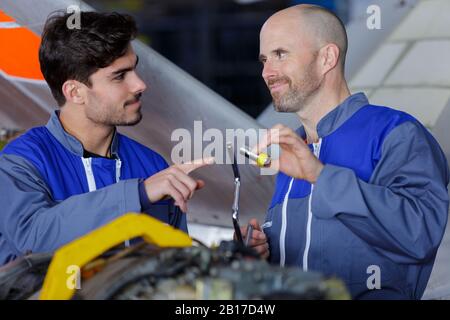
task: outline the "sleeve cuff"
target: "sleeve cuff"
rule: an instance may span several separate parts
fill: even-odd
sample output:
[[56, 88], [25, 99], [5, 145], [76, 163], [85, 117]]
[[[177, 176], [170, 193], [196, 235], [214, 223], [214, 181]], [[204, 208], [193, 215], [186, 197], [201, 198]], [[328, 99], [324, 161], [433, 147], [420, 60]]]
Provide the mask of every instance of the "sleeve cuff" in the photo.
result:
[[138, 186], [139, 192], [139, 196], [141, 208], [141, 211], [145, 211], [149, 209], [151, 205], [151, 203], [146, 192], [144, 183], [143, 179], [140, 179], [139, 182]]
[[122, 202], [122, 212], [126, 213], [129, 212], [140, 212], [140, 203], [138, 189], [138, 179], [130, 179], [128, 180], [123, 180], [116, 184], [119, 185], [119, 184], [123, 185], [123, 188], [124, 199]]

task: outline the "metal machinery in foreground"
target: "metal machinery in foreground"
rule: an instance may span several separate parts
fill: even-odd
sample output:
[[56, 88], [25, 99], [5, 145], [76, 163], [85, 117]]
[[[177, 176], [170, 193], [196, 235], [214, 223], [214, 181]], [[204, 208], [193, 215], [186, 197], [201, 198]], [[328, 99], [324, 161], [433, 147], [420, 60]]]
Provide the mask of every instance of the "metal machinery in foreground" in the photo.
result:
[[[297, 268], [284, 268], [270, 265], [265, 261], [260, 259], [252, 249], [234, 241], [225, 241], [215, 248], [208, 248], [192, 239], [182, 232], [145, 215], [130, 213], [70, 243], [56, 251], [54, 255], [35, 254], [18, 259], [0, 268], [0, 299], [98, 299], [196, 299], [200, 300], [221, 299], [346, 299], [350, 297], [342, 282], [334, 278], [326, 278], [317, 273], [303, 272]], [[128, 239], [135, 239], [131, 247], [124, 247], [121, 243]]]

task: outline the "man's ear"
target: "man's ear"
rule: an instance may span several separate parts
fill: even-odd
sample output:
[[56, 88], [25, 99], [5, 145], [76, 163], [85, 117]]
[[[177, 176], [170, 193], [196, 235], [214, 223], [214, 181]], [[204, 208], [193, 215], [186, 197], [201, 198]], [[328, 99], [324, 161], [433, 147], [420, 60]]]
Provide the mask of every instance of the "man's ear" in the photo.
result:
[[62, 87], [62, 92], [66, 99], [66, 101], [76, 104], [82, 104], [86, 101], [84, 101], [83, 88], [83, 84], [78, 81], [74, 80], [69, 80], [65, 81]]
[[337, 45], [333, 43], [329, 43], [320, 49], [320, 56], [322, 57], [321, 61], [322, 73], [325, 74], [336, 67], [338, 63], [340, 54], [340, 50], [338, 46]]

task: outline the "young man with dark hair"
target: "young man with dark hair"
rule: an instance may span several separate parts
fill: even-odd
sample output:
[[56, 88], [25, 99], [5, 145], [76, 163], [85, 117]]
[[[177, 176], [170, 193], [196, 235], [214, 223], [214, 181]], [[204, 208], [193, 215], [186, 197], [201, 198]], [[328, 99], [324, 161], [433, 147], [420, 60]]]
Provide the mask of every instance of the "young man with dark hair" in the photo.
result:
[[136, 73], [137, 57], [130, 43], [136, 37], [136, 24], [130, 16], [114, 13], [81, 12], [81, 29], [69, 29], [66, 24], [69, 14], [57, 15], [48, 19], [44, 28], [39, 54], [41, 70], [60, 108], [52, 114], [46, 126], [33, 128], [6, 146], [0, 156], [0, 266], [28, 252], [49, 252], [128, 212], [146, 212], [166, 223], [187, 232], [186, 216], [187, 202], [204, 183], [189, 176], [189, 172], [207, 164], [202, 161], [190, 164], [168, 166], [165, 160], [157, 153], [117, 132], [115, 126], [128, 126], [137, 124], [142, 119], [140, 98], [146, 86]]

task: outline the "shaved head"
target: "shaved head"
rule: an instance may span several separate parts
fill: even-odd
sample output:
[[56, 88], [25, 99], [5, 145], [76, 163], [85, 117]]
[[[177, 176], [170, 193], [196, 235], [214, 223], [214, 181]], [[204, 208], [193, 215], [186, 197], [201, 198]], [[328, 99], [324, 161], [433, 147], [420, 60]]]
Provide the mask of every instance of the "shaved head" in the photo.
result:
[[278, 12], [271, 16], [264, 24], [260, 33], [260, 50], [259, 59], [263, 65], [262, 76], [272, 96], [275, 109], [279, 112], [304, 112], [311, 103], [332, 87], [345, 82], [344, 74], [345, 58], [347, 47], [347, 36], [344, 26], [337, 16], [322, 7], [311, 5], [297, 5]]
[[322, 7], [314, 5], [300, 4], [280, 11], [271, 16], [266, 22], [263, 28], [273, 23], [285, 23], [287, 19], [292, 20], [292, 24], [297, 25], [297, 29], [292, 29], [293, 36], [297, 32], [301, 33], [303, 37], [307, 36], [310, 44], [317, 49], [327, 44], [334, 43], [339, 49], [339, 64], [344, 72], [345, 60], [348, 44], [347, 34], [343, 22], [332, 12]]
[[345, 65], [345, 60], [348, 44], [347, 34], [343, 23], [334, 13], [322, 7], [310, 5], [298, 5], [297, 9], [305, 20], [305, 24], [309, 25], [312, 30], [311, 36], [314, 36], [321, 46], [325, 45], [329, 43], [333, 43], [338, 46], [340, 53], [339, 61], [343, 70]]

